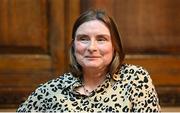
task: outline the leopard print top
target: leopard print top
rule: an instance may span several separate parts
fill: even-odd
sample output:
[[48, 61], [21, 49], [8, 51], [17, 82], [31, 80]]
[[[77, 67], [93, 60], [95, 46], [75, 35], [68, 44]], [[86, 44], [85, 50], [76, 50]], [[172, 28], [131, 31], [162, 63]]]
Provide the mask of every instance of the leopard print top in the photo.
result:
[[121, 68], [118, 76], [115, 80], [108, 76], [104, 82], [88, 96], [79, 94], [74, 89], [82, 85], [81, 80], [75, 77], [70, 73], [66, 73], [58, 78], [47, 82], [47, 83], [40, 85], [28, 98], [25, 102], [21, 104], [17, 110], [17, 112], [48, 112], [52, 111], [61, 112], [160, 112], [160, 108], [159, 103], [156, 92], [151, 79], [147, 71], [142, 68], [138, 66], [125, 64]]

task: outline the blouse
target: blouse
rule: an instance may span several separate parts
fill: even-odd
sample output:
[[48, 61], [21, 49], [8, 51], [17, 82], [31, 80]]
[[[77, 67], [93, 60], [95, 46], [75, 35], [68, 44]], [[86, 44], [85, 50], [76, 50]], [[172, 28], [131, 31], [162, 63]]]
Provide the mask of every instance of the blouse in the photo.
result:
[[75, 112], [160, 112], [160, 107], [158, 97], [150, 76], [146, 70], [139, 66], [127, 64], [122, 65], [118, 75], [114, 79], [109, 75], [107, 75], [105, 81], [94, 90], [88, 96], [78, 93], [75, 89], [78, 87], [82, 86], [82, 81], [79, 77], [75, 77], [70, 73], [66, 73], [62, 75], [55, 79], [51, 80], [46, 83], [40, 85], [28, 98], [25, 102], [21, 104], [17, 110], [17, 112]]

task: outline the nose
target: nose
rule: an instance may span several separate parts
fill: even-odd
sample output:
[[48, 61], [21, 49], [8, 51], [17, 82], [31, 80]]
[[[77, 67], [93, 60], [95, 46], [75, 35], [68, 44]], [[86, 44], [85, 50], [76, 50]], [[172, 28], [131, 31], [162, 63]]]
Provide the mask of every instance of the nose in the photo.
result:
[[97, 51], [97, 46], [96, 41], [92, 40], [91, 40], [88, 47], [88, 51], [91, 52]]

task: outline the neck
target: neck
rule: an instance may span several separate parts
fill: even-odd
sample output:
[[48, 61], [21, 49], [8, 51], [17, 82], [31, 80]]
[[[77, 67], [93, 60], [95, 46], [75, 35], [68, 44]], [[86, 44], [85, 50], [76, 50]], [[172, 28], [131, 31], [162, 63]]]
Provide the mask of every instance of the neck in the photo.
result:
[[97, 70], [99, 71], [91, 70], [86, 71], [88, 70], [84, 71], [83, 72], [83, 83], [85, 88], [89, 91], [91, 91], [95, 89], [101, 84], [102, 84], [106, 77], [107, 71], [103, 70], [101, 71]]

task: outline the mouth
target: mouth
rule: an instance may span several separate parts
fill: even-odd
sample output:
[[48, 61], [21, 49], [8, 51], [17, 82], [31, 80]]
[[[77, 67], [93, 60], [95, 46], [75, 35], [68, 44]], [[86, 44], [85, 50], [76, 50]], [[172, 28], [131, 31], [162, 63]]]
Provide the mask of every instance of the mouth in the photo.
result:
[[85, 56], [85, 58], [92, 58], [92, 59], [96, 58], [100, 58], [100, 56]]

